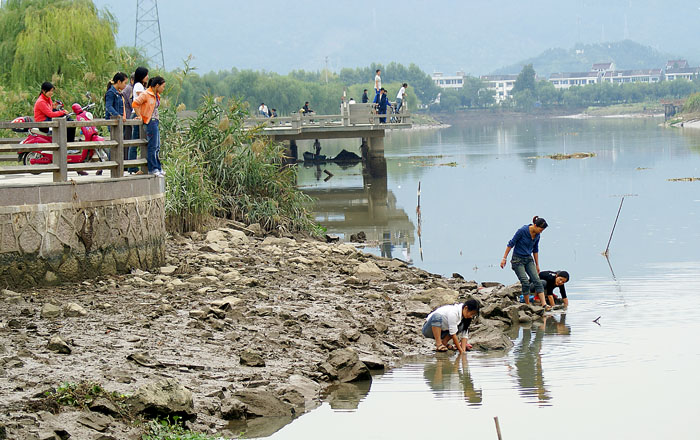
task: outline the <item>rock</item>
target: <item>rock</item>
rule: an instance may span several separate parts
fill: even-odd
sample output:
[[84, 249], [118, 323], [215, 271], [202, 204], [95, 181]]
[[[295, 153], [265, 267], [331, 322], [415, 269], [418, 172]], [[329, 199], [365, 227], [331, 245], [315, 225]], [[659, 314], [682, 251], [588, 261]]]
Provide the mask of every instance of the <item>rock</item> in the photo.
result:
[[492, 303], [485, 306], [480, 309], [480, 315], [486, 319], [491, 319], [497, 317], [507, 317], [507, 315], [502, 309], [500, 304]]
[[55, 283], [58, 279], [57, 274], [51, 271], [47, 271], [44, 278], [47, 283], [52, 284], [50, 283]]
[[425, 303], [430, 305], [431, 310], [443, 305], [456, 303], [459, 295], [458, 292], [450, 289], [440, 288], [433, 288], [422, 291], [422, 292], [414, 295], [409, 299]]
[[332, 235], [326, 234], [325, 237], [326, 242], [328, 243], [332, 243], [339, 242], [340, 238], [340, 237], [336, 235]]
[[464, 280], [464, 277], [460, 274], [455, 272], [455, 273], [452, 274], [452, 278], [457, 279]]
[[307, 265], [311, 265], [315, 262], [304, 257], [298, 256], [299, 257], [294, 257], [290, 259], [289, 260], [290, 263], [298, 263]]
[[348, 348], [344, 348], [335, 350], [329, 354], [327, 361], [321, 364], [320, 368], [321, 372], [327, 375], [332, 379], [336, 379], [342, 382], [350, 382], [360, 380], [372, 380], [367, 366], [359, 360], [359, 356], [355, 350]]
[[0, 423], [0, 440], [5, 440], [7, 439], [7, 435], [6, 428], [4, 424]]
[[253, 367], [264, 367], [265, 363], [264, 359], [258, 354], [250, 350], [244, 350], [240, 355], [240, 361], [241, 365]]
[[25, 363], [17, 356], [13, 356], [0, 359], [0, 367], [7, 370], [16, 368], [20, 368], [24, 367]]
[[229, 238], [229, 242], [233, 244], [243, 244], [249, 242], [249, 238], [247, 236], [243, 231], [235, 230], [229, 230], [229, 233], [231, 237]]
[[260, 237], [264, 235], [264, 231], [262, 227], [261, 227], [259, 223], [253, 223], [249, 225], [248, 224], [247, 228], [251, 233], [257, 237]]
[[161, 274], [169, 276], [172, 275], [176, 272], [177, 268], [177, 266], [174, 266], [170, 265], [168, 266], [164, 266], [160, 268], [160, 272]]
[[280, 246], [288, 246], [296, 244], [296, 241], [289, 238], [280, 238], [269, 236], [262, 241], [262, 246], [271, 246], [275, 245]]
[[483, 350], [506, 350], [512, 348], [514, 344], [513, 343], [508, 336], [503, 333], [502, 330], [485, 320], [480, 318], [480, 323], [474, 329], [469, 331], [469, 343], [473, 345], [475, 348]]
[[223, 247], [217, 243], [213, 242], [205, 245], [200, 248], [199, 247], [199, 251], [206, 252], [215, 253], [219, 253], [223, 252]]
[[482, 282], [481, 285], [485, 288], [495, 287], [499, 287], [503, 285], [502, 284], [497, 282]]
[[242, 299], [235, 296], [228, 296], [222, 299], [213, 301], [210, 304], [223, 310], [230, 310], [238, 304], [244, 301]]
[[60, 316], [61, 312], [61, 311], [60, 307], [50, 303], [46, 303], [42, 308], [41, 313], [41, 317], [45, 319], [52, 319]]
[[358, 278], [354, 276], [351, 276], [345, 280], [344, 283], [346, 285], [364, 285], [365, 283], [365, 281], [361, 280]]
[[224, 241], [228, 240], [226, 235], [223, 231], [219, 230], [212, 230], [208, 232], [207, 233], [204, 241], [207, 243], [214, 243]]
[[69, 317], [77, 317], [86, 316], [88, 313], [83, 307], [76, 303], [68, 303], [64, 308], [64, 316]]
[[194, 419], [196, 416], [194, 409], [192, 393], [174, 379], [164, 379], [159, 381], [150, 383], [138, 389], [134, 395], [129, 399], [129, 402], [136, 413], [142, 414], [151, 417], [157, 417], [178, 416], [186, 420]]
[[432, 309], [427, 305], [421, 302], [413, 301], [408, 301], [406, 304], [406, 315], [421, 318], [425, 318], [431, 313]]
[[361, 280], [377, 280], [386, 278], [383, 272], [374, 262], [365, 262], [358, 265], [355, 270], [355, 276]]
[[503, 309], [503, 311], [505, 315], [510, 321], [511, 325], [517, 325], [520, 321], [520, 311], [518, 305], [514, 304]]
[[354, 410], [358, 408], [360, 402], [366, 397], [370, 390], [371, 383], [368, 381], [365, 382], [353, 383], [343, 383], [331, 386], [328, 390], [329, 392], [326, 399], [333, 410]]
[[136, 353], [129, 354], [126, 358], [127, 360], [131, 360], [139, 365], [150, 368], [161, 368], [165, 366], [162, 363], [153, 358], [146, 352], [134, 352]]
[[91, 411], [111, 416], [119, 416], [120, 412], [116, 405], [112, 402], [105, 398], [101, 397], [96, 399], [88, 406]]
[[385, 365], [384, 361], [380, 358], [374, 355], [367, 354], [363, 354], [359, 356], [360, 361], [370, 370], [381, 370], [385, 369]]
[[292, 407], [284, 402], [271, 392], [259, 389], [249, 389], [236, 392], [232, 394], [232, 398], [236, 399], [245, 405], [245, 414], [247, 418], [258, 417], [283, 417], [292, 415]]
[[47, 346], [49, 350], [57, 352], [61, 354], [71, 354], [72, 350], [64, 340], [60, 336], [56, 335], [51, 338]]
[[227, 398], [222, 401], [221, 406], [221, 415], [224, 420], [236, 420], [245, 419], [247, 407], [244, 403], [239, 400], [235, 398]]
[[89, 413], [80, 417], [76, 421], [81, 424], [91, 429], [101, 432], [105, 431], [109, 426], [112, 421], [110, 417], [104, 415], [92, 413]]
[[514, 301], [517, 299], [522, 292], [522, 288], [520, 283], [516, 283], [508, 286], [503, 287], [494, 293], [496, 296], [508, 298]]
[[236, 270], [230, 270], [230, 271], [222, 275], [222, 281], [227, 282], [233, 282], [237, 281], [241, 279], [241, 273]]
[[532, 322], [532, 317], [525, 312], [520, 310], [518, 313], [519, 313], [519, 323], [528, 323]]
[[361, 231], [355, 234], [351, 234], [350, 239], [351, 242], [364, 243], [366, 240], [366, 235], [364, 231]]

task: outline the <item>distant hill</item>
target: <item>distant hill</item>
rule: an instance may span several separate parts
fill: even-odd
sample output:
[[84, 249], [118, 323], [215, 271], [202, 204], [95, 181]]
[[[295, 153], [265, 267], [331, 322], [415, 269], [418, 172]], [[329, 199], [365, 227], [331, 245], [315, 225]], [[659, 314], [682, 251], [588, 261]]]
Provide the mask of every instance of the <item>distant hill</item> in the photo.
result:
[[614, 61], [617, 70], [655, 68], [663, 68], [668, 60], [683, 58], [677, 55], [660, 52], [648, 46], [641, 45], [630, 40], [625, 41], [594, 44], [579, 44], [570, 49], [555, 48], [547, 50], [535, 57], [495, 70], [493, 74], [500, 74], [519, 73], [524, 65], [532, 64], [537, 74], [542, 77], [548, 76], [552, 73], [567, 72], [586, 72], [590, 70], [593, 64]]

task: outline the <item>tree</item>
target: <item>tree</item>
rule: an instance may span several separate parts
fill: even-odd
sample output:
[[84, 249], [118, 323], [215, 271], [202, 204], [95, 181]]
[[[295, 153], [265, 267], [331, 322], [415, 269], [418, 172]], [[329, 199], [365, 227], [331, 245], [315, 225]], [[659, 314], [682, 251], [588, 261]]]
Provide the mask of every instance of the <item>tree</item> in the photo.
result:
[[0, 11], [0, 77], [17, 85], [34, 86], [44, 81], [51, 80], [55, 75], [62, 76], [66, 80], [79, 79], [90, 72], [98, 77], [110, 77], [114, 68], [113, 58], [115, 47], [116, 20], [108, 13], [98, 10], [91, 0], [7, 0]]
[[513, 94], [527, 90], [529, 90], [532, 95], [536, 92], [535, 76], [535, 72], [532, 64], [528, 64], [523, 67], [517, 78], [513, 88]]

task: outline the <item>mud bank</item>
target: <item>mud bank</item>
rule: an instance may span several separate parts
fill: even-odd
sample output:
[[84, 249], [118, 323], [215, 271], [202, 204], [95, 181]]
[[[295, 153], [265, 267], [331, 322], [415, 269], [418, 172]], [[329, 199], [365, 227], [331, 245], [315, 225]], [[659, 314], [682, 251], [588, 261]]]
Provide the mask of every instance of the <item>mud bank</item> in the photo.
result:
[[[136, 270], [129, 274], [51, 288], [1, 292], [0, 353], [0, 438], [25, 439], [65, 438], [96, 439], [139, 439], [144, 429], [139, 422], [155, 415], [180, 415], [192, 430], [235, 437], [242, 430], [226, 431], [231, 420], [264, 421], [266, 416], [273, 416], [278, 429], [301, 414], [320, 405], [320, 396], [333, 384], [367, 378], [371, 369], [393, 368], [406, 356], [433, 354], [434, 342], [422, 337], [420, 329], [429, 311], [440, 305], [475, 298], [482, 303], [482, 314], [473, 322], [470, 338], [475, 350], [509, 350], [513, 343], [503, 332], [513, 324], [542, 319], [543, 309], [514, 302], [520, 287], [441, 277], [393, 260], [362, 253], [350, 244], [328, 244], [314, 239], [263, 237], [240, 230], [240, 224], [200, 234], [168, 239], [165, 266], [152, 273]], [[88, 403], [82, 407], [50, 404], [44, 394], [65, 383], [96, 382], [119, 402]]]

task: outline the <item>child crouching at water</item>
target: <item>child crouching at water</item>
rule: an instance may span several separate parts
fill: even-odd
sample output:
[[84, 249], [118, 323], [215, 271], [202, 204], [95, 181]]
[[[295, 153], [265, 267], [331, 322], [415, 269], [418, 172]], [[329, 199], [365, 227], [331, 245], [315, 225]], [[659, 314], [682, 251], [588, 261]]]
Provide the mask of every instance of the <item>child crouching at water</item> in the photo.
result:
[[478, 314], [479, 308], [478, 301], [471, 299], [462, 304], [443, 305], [429, 314], [422, 329], [422, 334], [427, 338], [434, 338], [436, 345], [436, 351], [440, 352], [444, 352], [448, 350], [447, 345], [451, 338], [460, 354], [472, 348], [467, 339], [467, 332], [473, 318]]

